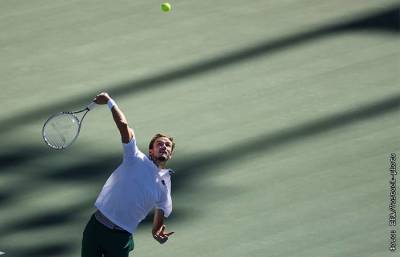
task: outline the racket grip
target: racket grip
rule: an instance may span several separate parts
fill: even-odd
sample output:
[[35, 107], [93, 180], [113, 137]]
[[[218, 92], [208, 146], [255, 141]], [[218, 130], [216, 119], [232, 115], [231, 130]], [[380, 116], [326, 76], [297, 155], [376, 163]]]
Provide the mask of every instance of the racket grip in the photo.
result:
[[91, 102], [87, 107], [87, 108], [89, 111], [95, 108], [97, 105], [95, 102]]

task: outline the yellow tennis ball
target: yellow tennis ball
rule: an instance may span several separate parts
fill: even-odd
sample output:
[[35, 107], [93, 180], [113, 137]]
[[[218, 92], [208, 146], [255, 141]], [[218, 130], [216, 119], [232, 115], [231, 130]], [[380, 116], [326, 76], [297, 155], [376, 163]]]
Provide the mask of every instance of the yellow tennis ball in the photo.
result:
[[162, 3], [161, 6], [162, 11], [167, 12], [171, 11], [171, 7], [170, 3], [165, 2], [167, 3]]

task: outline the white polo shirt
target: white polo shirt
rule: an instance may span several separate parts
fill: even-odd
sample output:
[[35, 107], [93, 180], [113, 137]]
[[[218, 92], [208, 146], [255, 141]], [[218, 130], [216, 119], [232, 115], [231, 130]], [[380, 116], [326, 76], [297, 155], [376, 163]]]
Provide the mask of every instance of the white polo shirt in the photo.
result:
[[107, 218], [120, 227], [133, 234], [137, 228], [138, 225], [154, 207], [164, 210], [164, 216], [168, 217], [172, 211], [171, 186], [170, 173], [170, 169], [159, 170], [157, 166], [144, 154], [139, 150], [136, 144], [136, 140], [132, 139], [129, 143], [123, 145], [124, 153], [123, 160], [119, 167], [113, 172], [104, 185], [95, 203], [96, 208], [102, 212]]

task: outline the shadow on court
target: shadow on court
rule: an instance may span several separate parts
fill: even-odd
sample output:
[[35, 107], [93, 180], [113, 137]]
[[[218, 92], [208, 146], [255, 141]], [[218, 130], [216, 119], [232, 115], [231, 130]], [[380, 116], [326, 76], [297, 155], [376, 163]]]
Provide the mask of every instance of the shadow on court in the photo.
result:
[[[298, 125], [278, 132], [259, 135], [251, 140], [247, 140], [241, 143], [188, 159], [174, 162], [173, 168], [179, 172], [173, 177], [173, 186], [174, 194], [182, 193], [212, 171], [214, 166], [239, 160], [255, 153], [265, 153], [279, 148], [291, 143], [347, 126], [360, 122], [376, 118], [382, 115], [400, 110], [400, 94], [390, 98], [377, 102], [371, 103], [360, 108]], [[35, 181], [51, 181], [55, 183], [62, 183], [66, 181], [73, 181], [80, 182], [85, 181], [95, 184], [100, 188], [109, 174], [120, 162], [121, 155], [104, 157], [100, 162], [96, 160], [89, 162], [85, 161], [76, 166], [56, 167], [43, 174], [34, 174], [27, 179], [34, 185]], [[82, 212], [86, 212], [93, 205], [93, 201], [83, 201], [78, 199], [76, 204], [66, 210], [60, 210], [34, 215], [18, 223], [2, 225], [1, 237], [5, 237], [9, 234], [24, 231], [35, 230], [39, 231], [46, 228], [69, 225], [76, 226], [77, 218]], [[50, 246], [46, 243], [33, 249], [10, 249], [15, 253], [13, 256], [32, 256], [45, 256], [66, 254], [73, 249], [79, 248], [78, 239], [74, 242]], [[29, 187], [25, 193], [23, 188], [19, 188], [7, 193], [10, 199], [6, 199], [0, 204], [1, 208], [9, 208], [12, 202], [18, 201], [18, 197], [32, 191]], [[183, 210], [175, 209], [171, 219], [177, 221], [192, 217], [195, 213], [190, 210]], [[218, 196], [229, 198], [229, 193]], [[152, 218], [148, 218], [145, 222], [150, 223]], [[27, 165], [26, 162], [19, 165]]]
[[41, 257], [48, 256], [59, 256], [62, 254], [70, 253], [75, 251], [78, 246], [78, 245], [74, 244], [60, 243], [55, 243], [57, 244], [39, 245], [26, 250], [22, 249], [9, 249], [11, 250], [5, 253], [12, 253], [12, 256], [21, 256], [19, 257], [26, 256], [38, 256], [36, 257], [43, 256]]
[[[400, 94], [383, 100], [370, 103], [360, 107], [360, 108], [322, 118], [317, 120], [311, 121], [280, 131], [263, 135], [257, 135], [253, 140], [249, 139], [235, 146], [231, 146], [212, 152], [180, 161], [173, 161], [174, 168], [178, 171], [185, 171], [174, 176], [174, 191], [179, 192], [180, 189], [185, 188], [186, 183], [195, 176], [202, 176], [207, 172], [207, 168], [251, 155], [257, 152], [264, 152], [282, 146], [287, 143], [294, 142], [310, 136], [315, 136], [321, 133], [325, 133], [335, 129], [351, 125], [355, 123], [376, 118], [383, 115], [400, 110]], [[54, 167], [46, 173], [37, 173], [30, 171], [22, 174], [27, 180], [50, 181], [62, 181], [66, 182], [71, 181], [103, 182], [107, 179], [109, 172], [119, 165], [122, 157], [118, 155], [116, 156], [100, 156], [94, 160], [89, 162], [87, 161], [74, 165]], [[19, 160], [19, 162], [12, 162], [14, 167], [21, 165], [27, 165], [27, 162], [40, 158], [50, 151], [44, 145], [37, 147], [31, 146], [31, 150], [27, 153], [15, 152], [0, 156], [0, 159], [10, 158], [12, 160]], [[0, 193], [0, 206], [13, 201], [13, 198], [25, 192], [23, 188], [18, 188], [18, 190]], [[0, 163], [0, 170], [4, 173], [13, 171], [6, 170], [9, 166], [10, 162]], [[26, 191], [32, 190], [27, 187]]]
[[[266, 153], [288, 144], [360, 122], [376, 118], [380, 116], [400, 110], [400, 94], [383, 100], [367, 104], [356, 109], [307, 122], [273, 133], [267, 133], [226, 148], [221, 148], [216, 151], [183, 160], [178, 159], [173, 163], [173, 167], [177, 172], [173, 179], [174, 194], [179, 194], [184, 192], [199, 179], [213, 171], [213, 167], [257, 153]], [[386, 33], [399, 34], [399, 25], [398, 20], [399, 6], [382, 12], [365, 16], [350, 22], [322, 27], [308, 32], [296, 34], [273, 41], [266, 42], [234, 52], [229, 55], [218, 57], [194, 64], [186, 68], [168, 71], [161, 75], [120, 85], [114, 88], [111, 93], [115, 96], [122, 97], [128, 94], [138, 93], [156, 89], [176, 81], [226, 67], [248, 59], [262, 57], [273, 52], [279, 51], [338, 33], [359, 30], [369, 32], [375, 30]], [[121, 159], [120, 155], [114, 156], [104, 156], [95, 160], [82, 162], [75, 165], [53, 167], [46, 171], [37, 173], [33, 171], [22, 174], [31, 187], [20, 187], [0, 193], [0, 206], [4, 209], [9, 208], [24, 195], [32, 192], [41, 190], [39, 186], [35, 185], [38, 181], [48, 181], [61, 184], [66, 181], [87, 182], [95, 184], [100, 188], [109, 174], [119, 163]], [[93, 205], [93, 201], [77, 199], [77, 203], [66, 210], [47, 211], [14, 223], [2, 224], [0, 238], [4, 238], [13, 233], [20, 233], [26, 231], [38, 231], [38, 237], [42, 229], [67, 225], [76, 226], [81, 212], [88, 212]], [[0, 126], [0, 133], [4, 133], [11, 129], [29, 122], [35, 122], [39, 119], [43, 119], [56, 110], [70, 109], [71, 106], [77, 106], [87, 102], [97, 91], [90, 95], [86, 95], [76, 99], [35, 109], [19, 115], [3, 120]], [[44, 242], [38, 246], [15, 249], [0, 249], [7, 252], [12, 252], [12, 256], [58, 256], [75, 252], [80, 246], [80, 233], [73, 242], [56, 243]], [[11, 168], [30, 165], [31, 162], [46, 155], [49, 151], [43, 146], [31, 146], [30, 149], [22, 151], [18, 149], [0, 155], [0, 174], [9, 174]], [[175, 209], [172, 219], [178, 221], [190, 217], [194, 214], [189, 210], [183, 210]], [[38, 169], [32, 165], [32, 170]]]
[[[191, 77], [202, 75], [209, 72], [228, 67], [246, 60], [264, 57], [270, 54], [326, 37], [342, 33], [350, 33], [353, 31], [359, 31], [371, 33], [376, 32], [381, 32], [398, 35], [400, 32], [399, 15], [400, 6], [394, 6], [392, 8], [375, 13], [370, 13], [359, 17], [351, 21], [322, 26], [313, 30], [288, 36], [271, 41], [262, 42], [256, 45], [235, 51], [225, 55], [216, 57], [186, 65], [182, 68], [177, 68], [158, 75], [114, 86], [109, 91], [113, 97], [121, 98], [131, 94], [136, 94], [153, 90], [166, 86], [171, 83]], [[32, 109], [21, 114], [12, 116], [1, 121], [0, 129], [0, 133], [4, 134], [18, 126], [28, 123], [46, 119], [51, 114], [58, 111], [69, 110], [72, 108], [79, 108], [83, 105], [87, 104], [98, 92], [97, 90], [89, 94], [83, 95], [72, 100], [56, 103]]]

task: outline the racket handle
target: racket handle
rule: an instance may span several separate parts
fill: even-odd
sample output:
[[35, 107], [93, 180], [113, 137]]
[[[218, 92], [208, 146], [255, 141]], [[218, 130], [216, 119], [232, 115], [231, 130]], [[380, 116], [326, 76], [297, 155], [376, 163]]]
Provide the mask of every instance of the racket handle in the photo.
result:
[[97, 105], [95, 102], [91, 102], [87, 107], [87, 108], [89, 111], [95, 108]]

